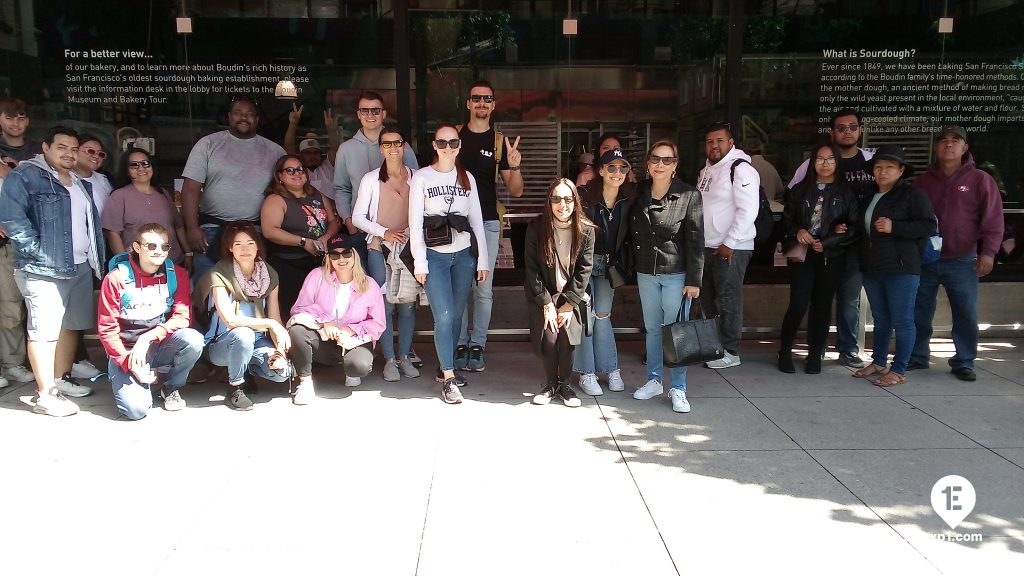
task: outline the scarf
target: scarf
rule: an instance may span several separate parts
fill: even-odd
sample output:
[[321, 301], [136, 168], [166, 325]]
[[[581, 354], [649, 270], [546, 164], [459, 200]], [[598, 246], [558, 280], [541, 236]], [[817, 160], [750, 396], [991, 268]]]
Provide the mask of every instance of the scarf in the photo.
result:
[[246, 279], [237, 262], [233, 261], [234, 274], [236, 283], [241, 287], [243, 292], [247, 297], [254, 298], [263, 298], [268, 291], [270, 283], [270, 276], [266, 264], [261, 260], [256, 260], [251, 280]]

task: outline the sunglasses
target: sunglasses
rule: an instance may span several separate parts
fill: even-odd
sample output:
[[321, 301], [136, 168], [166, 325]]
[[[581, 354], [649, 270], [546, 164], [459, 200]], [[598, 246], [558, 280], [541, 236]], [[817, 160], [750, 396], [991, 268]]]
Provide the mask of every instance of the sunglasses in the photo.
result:
[[460, 139], [456, 138], [450, 140], [438, 139], [434, 141], [435, 146], [439, 149], [444, 149], [450, 146], [453, 150], [459, 148], [461, 143]]
[[652, 155], [648, 157], [648, 162], [653, 165], [661, 164], [665, 166], [671, 166], [677, 163], [678, 157], [662, 157], [660, 156]]
[[148, 160], [144, 160], [142, 161], [133, 161], [128, 163], [129, 169], [144, 169], [152, 167], [152, 162]]
[[289, 175], [304, 174], [306, 170], [302, 167], [285, 167], [280, 170], [280, 172], [284, 172]]
[[79, 151], [91, 156], [98, 158], [102, 160], [107, 158], [107, 154], [102, 151], [90, 148], [80, 148]]
[[404, 143], [401, 139], [396, 141], [381, 141], [380, 144], [381, 148], [385, 149], [389, 149], [393, 147], [402, 147]]
[[339, 252], [335, 252], [333, 251], [329, 253], [329, 257], [332, 261], [336, 261], [343, 257], [348, 258], [352, 257], [353, 253], [353, 249], [343, 249]]
[[493, 103], [495, 99], [494, 95], [471, 95], [469, 99], [473, 102], [478, 102], [482, 101], [486, 103]]
[[561, 196], [553, 195], [549, 197], [549, 202], [553, 205], [557, 205], [564, 202], [566, 204], [571, 205], [575, 203], [574, 197], [568, 196]]
[[155, 243], [149, 243], [141, 244], [140, 242], [140, 246], [151, 252], [159, 250], [165, 253], [169, 252], [172, 246], [168, 243], [159, 244]]
[[835, 127], [835, 130], [841, 133], [856, 132], [860, 128], [860, 124], [852, 123], [851, 124], [845, 125], [841, 124]]
[[630, 171], [630, 167], [625, 165], [613, 164], [605, 165], [605, 169], [611, 174], [621, 173], [622, 174], [626, 174]]
[[382, 113], [383, 109], [378, 107], [372, 108], [358, 108], [358, 113], [365, 116], [367, 115], [378, 116]]

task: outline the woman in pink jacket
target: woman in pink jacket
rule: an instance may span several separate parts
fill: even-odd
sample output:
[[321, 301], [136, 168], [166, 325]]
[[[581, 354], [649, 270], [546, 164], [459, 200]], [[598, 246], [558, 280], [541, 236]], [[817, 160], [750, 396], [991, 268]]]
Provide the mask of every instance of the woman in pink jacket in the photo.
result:
[[292, 345], [289, 351], [299, 381], [293, 399], [294, 404], [306, 404], [316, 397], [311, 374], [313, 361], [328, 365], [336, 365], [341, 355], [346, 376], [345, 385], [351, 387], [360, 386], [362, 377], [370, 373], [373, 361], [373, 345], [385, 329], [384, 303], [379, 285], [365, 273], [348, 235], [336, 235], [328, 243], [324, 265], [311, 271], [306, 278], [293, 308], [288, 325]]

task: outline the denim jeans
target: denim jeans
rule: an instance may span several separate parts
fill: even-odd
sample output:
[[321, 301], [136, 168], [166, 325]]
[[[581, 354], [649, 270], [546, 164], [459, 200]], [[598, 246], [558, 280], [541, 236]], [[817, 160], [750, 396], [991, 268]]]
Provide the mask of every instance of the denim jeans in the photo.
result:
[[[415, 328], [415, 302], [396, 304], [388, 302], [385, 295], [386, 327], [380, 338], [381, 350], [385, 358], [395, 358], [394, 337], [394, 325], [393, 321], [394, 311], [398, 310], [398, 336], [399, 340], [398, 355], [402, 357], [408, 356], [410, 352]], [[384, 287], [386, 282], [386, 265], [383, 253], [378, 250], [369, 249], [368, 262], [368, 273], [380, 286]]]
[[952, 369], [967, 367], [973, 369], [976, 357], [979, 334], [977, 305], [979, 293], [979, 281], [976, 268], [977, 255], [945, 260], [923, 265], [917, 294], [915, 310], [916, 340], [911, 358], [915, 362], [928, 363], [930, 354], [929, 342], [933, 332], [933, 321], [939, 284], [944, 286], [950, 305], [952, 320], [952, 337], [955, 348], [955, 355], [947, 361]]
[[[184, 328], [176, 331], [162, 341], [152, 344], [148, 350], [147, 359], [153, 371], [163, 375], [163, 385], [167, 394], [185, 386], [187, 375], [201, 356], [204, 346], [204, 338], [196, 329]], [[108, 361], [108, 378], [111, 384], [116, 406], [119, 412], [134, 421], [145, 417], [152, 406], [152, 396], [150, 385], [141, 383], [131, 374], [112, 361]]]
[[194, 286], [195, 281], [213, 268], [220, 258], [221, 246], [224, 230], [224, 226], [213, 224], [202, 224], [201, 229], [207, 243], [207, 248], [205, 252], [195, 252], [193, 260], [193, 273], [191, 277]]
[[841, 274], [836, 290], [836, 347], [840, 354], [858, 354], [860, 350], [858, 338], [860, 319], [860, 306], [863, 283], [862, 275], [859, 269], [859, 262], [856, 253], [851, 250], [846, 257], [845, 269]]
[[221, 334], [208, 344], [210, 362], [218, 366], [228, 367], [228, 384], [237, 385], [243, 381], [246, 369], [252, 374], [271, 381], [285, 382], [290, 376], [287, 370], [282, 374], [270, 369], [269, 364], [271, 355], [275, 352], [275, 347], [270, 337], [263, 333], [258, 333], [247, 327], [238, 327]]
[[891, 370], [899, 374], [905, 374], [915, 340], [914, 308], [920, 276], [912, 274], [864, 272], [862, 276], [874, 322], [872, 362], [879, 366], [886, 366], [890, 339], [894, 330], [896, 338], [895, 350]]
[[425, 287], [434, 320], [434, 342], [440, 368], [445, 371], [454, 369], [454, 348], [458, 338], [462, 320], [476, 272], [477, 260], [471, 254], [471, 249], [467, 248], [454, 253], [443, 253], [427, 248], [428, 273]]
[[723, 347], [731, 354], [738, 355], [742, 336], [743, 308], [743, 283], [746, 269], [752, 256], [752, 250], [735, 250], [730, 263], [712, 255], [715, 249], [705, 248], [705, 264], [700, 297], [701, 308], [709, 316], [720, 315], [720, 334]]
[[[663, 353], [661, 333], [661, 326], [676, 322], [679, 318], [680, 309], [683, 303], [682, 293], [685, 283], [685, 274], [652, 275], [640, 273], [637, 276], [638, 291], [641, 302], [646, 336], [647, 360], [647, 379], [664, 382], [663, 375], [665, 370], [671, 370], [670, 387], [685, 391], [687, 367], [665, 368], [663, 364]], [[689, 319], [691, 299], [686, 299], [682, 319]]]
[[462, 318], [458, 343], [467, 346], [478, 345], [485, 348], [493, 304], [493, 279], [499, 248], [501, 221], [497, 220], [490, 220], [483, 222], [484, 226], [489, 260], [489, 273], [486, 282], [475, 284], [472, 291], [473, 313], [473, 324], [472, 335], [468, 330], [468, 302]]
[[585, 374], [602, 373], [606, 374], [618, 370], [616, 342], [610, 316], [614, 297], [614, 292], [606, 275], [607, 263], [607, 255], [595, 255], [593, 268], [589, 286], [592, 300], [591, 304], [592, 312], [590, 321], [592, 326], [591, 334], [583, 336], [581, 343], [575, 348], [573, 370]]

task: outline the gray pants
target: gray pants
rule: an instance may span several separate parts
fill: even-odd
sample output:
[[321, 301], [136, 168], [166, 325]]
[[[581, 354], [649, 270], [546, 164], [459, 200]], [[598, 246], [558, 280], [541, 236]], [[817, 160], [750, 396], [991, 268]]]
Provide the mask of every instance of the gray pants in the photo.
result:
[[746, 270], [752, 255], [752, 250], [735, 250], [730, 263], [712, 255], [715, 249], [705, 248], [705, 262], [700, 297], [700, 306], [708, 317], [720, 314], [720, 335], [723, 346], [730, 354], [738, 355], [742, 333], [743, 317], [743, 283]]
[[13, 246], [9, 243], [0, 247], [0, 365], [5, 368], [24, 365], [26, 357], [26, 342], [24, 328], [24, 299], [15, 281], [12, 256]]

